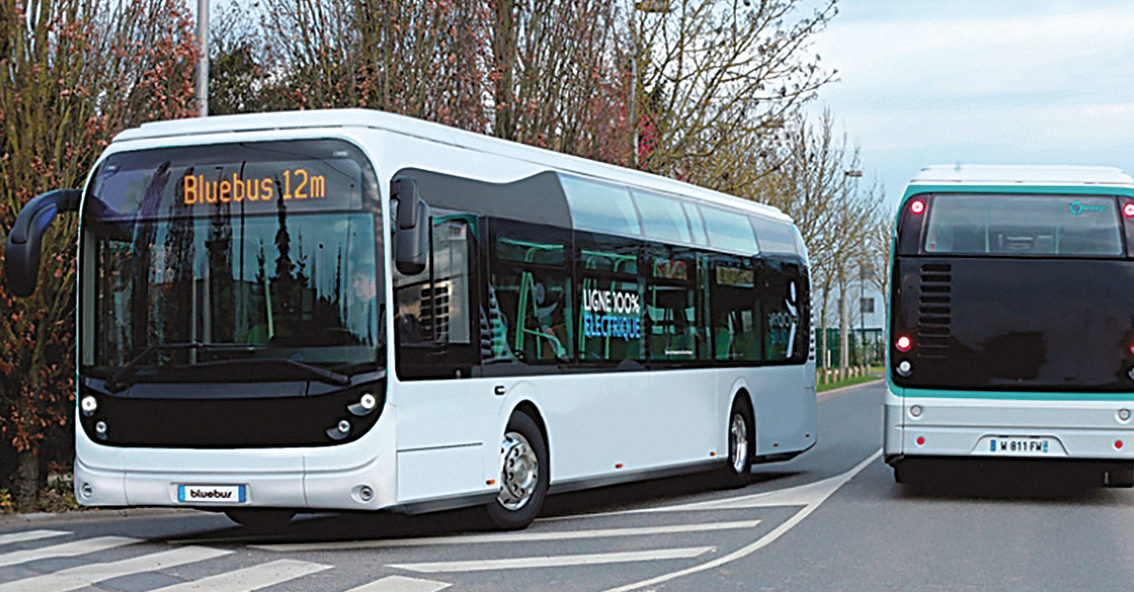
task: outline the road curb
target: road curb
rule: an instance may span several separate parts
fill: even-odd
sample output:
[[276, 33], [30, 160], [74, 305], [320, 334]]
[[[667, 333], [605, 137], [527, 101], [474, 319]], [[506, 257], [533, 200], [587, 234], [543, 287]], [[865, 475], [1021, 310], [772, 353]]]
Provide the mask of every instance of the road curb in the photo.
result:
[[852, 390], [866, 386], [876, 384], [883, 381], [883, 378], [879, 377], [877, 379], [852, 385], [837, 388], [822, 392], [817, 394], [818, 401], [822, 401], [845, 393]]
[[45, 512], [5, 515], [0, 516], [0, 527], [12, 527], [42, 525], [65, 521], [69, 523], [78, 521], [86, 522], [174, 516], [203, 513], [202, 511], [188, 508], [132, 508], [130, 509], [97, 509], [50, 513]]

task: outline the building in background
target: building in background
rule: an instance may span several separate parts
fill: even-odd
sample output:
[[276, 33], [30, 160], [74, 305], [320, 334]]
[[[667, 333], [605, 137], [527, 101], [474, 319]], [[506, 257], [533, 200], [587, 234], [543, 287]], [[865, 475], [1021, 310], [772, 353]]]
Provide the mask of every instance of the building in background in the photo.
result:
[[[868, 365], [879, 365], [883, 364], [885, 343], [884, 330], [886, 324], [885, 295], [870, 278], [863, 280], [856, 276], [848, 284], [847, 310], [849, 317], [849, 362], [851, 366]], [[823, 347], [821, 317], [823, 313], [817, 289], [812, 294], [812, 329], [814, 333], [817, 366], [832, 368], [838, 367], [840, 344], [838, 298], [837, 290], [831, 293], [826, 312], [826, 351], [821, 351]]]

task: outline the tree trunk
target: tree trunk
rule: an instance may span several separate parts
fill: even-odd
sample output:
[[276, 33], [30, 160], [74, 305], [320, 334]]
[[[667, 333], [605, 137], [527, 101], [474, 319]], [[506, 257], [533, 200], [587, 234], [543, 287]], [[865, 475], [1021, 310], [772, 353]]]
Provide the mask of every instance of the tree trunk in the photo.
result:
[[493, 3], [494, 13], [493, 36], [491, 42], [493, 56], [494, 84], [494, 102], [496, 111], [494, 120], [493, 135], [497, 137], [512, 140], [516, 135], [514, 113], [515, 108], [513, 86], [518, 33], [515, 0], [498, 0]]
[[39, 466], [38, 451], [35, 447], [17, 453], [18, 461], [14, 500], [17, 512], [29, 512], [34, 511], [37, 498], [37, 488], [39, 481]]
[[849, 345], [848, 338], [849, 320], [847, 307], [846, 288], [846, 283], [844, 279], [840, 278], [839, 282], [839, 296], [838, 300], [839, 314], [840, 350], [839, 374], [841, 379], [847, 377], [847, 368], [849, 364]]
[[830, 285], [829, 283], [825, 283], [821, 289], [822, 296], [821, 305], [821, 314], [820, 325], [821, 335], [820, 362], [826, 379], [829, 368], [828, 359], [828, 352], [827, 321]]

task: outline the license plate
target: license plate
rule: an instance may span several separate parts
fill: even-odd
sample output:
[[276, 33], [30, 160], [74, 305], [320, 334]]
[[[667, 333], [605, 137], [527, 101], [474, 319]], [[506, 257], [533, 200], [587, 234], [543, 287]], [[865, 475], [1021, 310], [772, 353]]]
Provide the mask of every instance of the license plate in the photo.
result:
[[978, 450], [983, 454], [1001, 456], [1036, 456], [1059, 455], [1063, 450], [1052, 438], [1044, 437], [1016, 437], [995, 436], [982, 438], [982, 445], [978, 446]]
[[182, 503], [201, 504], [229, 504], [242, 503], [246, 502], [245, 485], [218, 485], [196, 484], [179, 484], [178, 489], [178, 501]]

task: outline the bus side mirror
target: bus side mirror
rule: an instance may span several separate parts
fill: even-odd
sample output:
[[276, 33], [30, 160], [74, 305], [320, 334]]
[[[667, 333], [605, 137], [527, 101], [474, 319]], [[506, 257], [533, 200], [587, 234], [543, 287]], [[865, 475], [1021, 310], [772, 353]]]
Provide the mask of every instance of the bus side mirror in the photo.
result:
[[430, 217], [429, 206], [421, 197], [416, 180], [408, 177], [397, 177], [391, 183], [391, 200], [396, 200], [398, 204], [397, 210], [396, 229], [394, 236], [394, 261], [399, 272], [405, 275], [415, 275], [424, 271], [429, 256], [430, 226]]
[[78, 211], [82, 192], [78, 189], [59, 189], [42, 194], [28, 202], [19, 214], [7, 238], [4, 253], [5, 257], [4, 276], [8, 289], [15, 295], [21, 297], [30, 296], [35, 290], [39, 267], [41, 251], [41, 242], [44, 233], [57, 214]]

